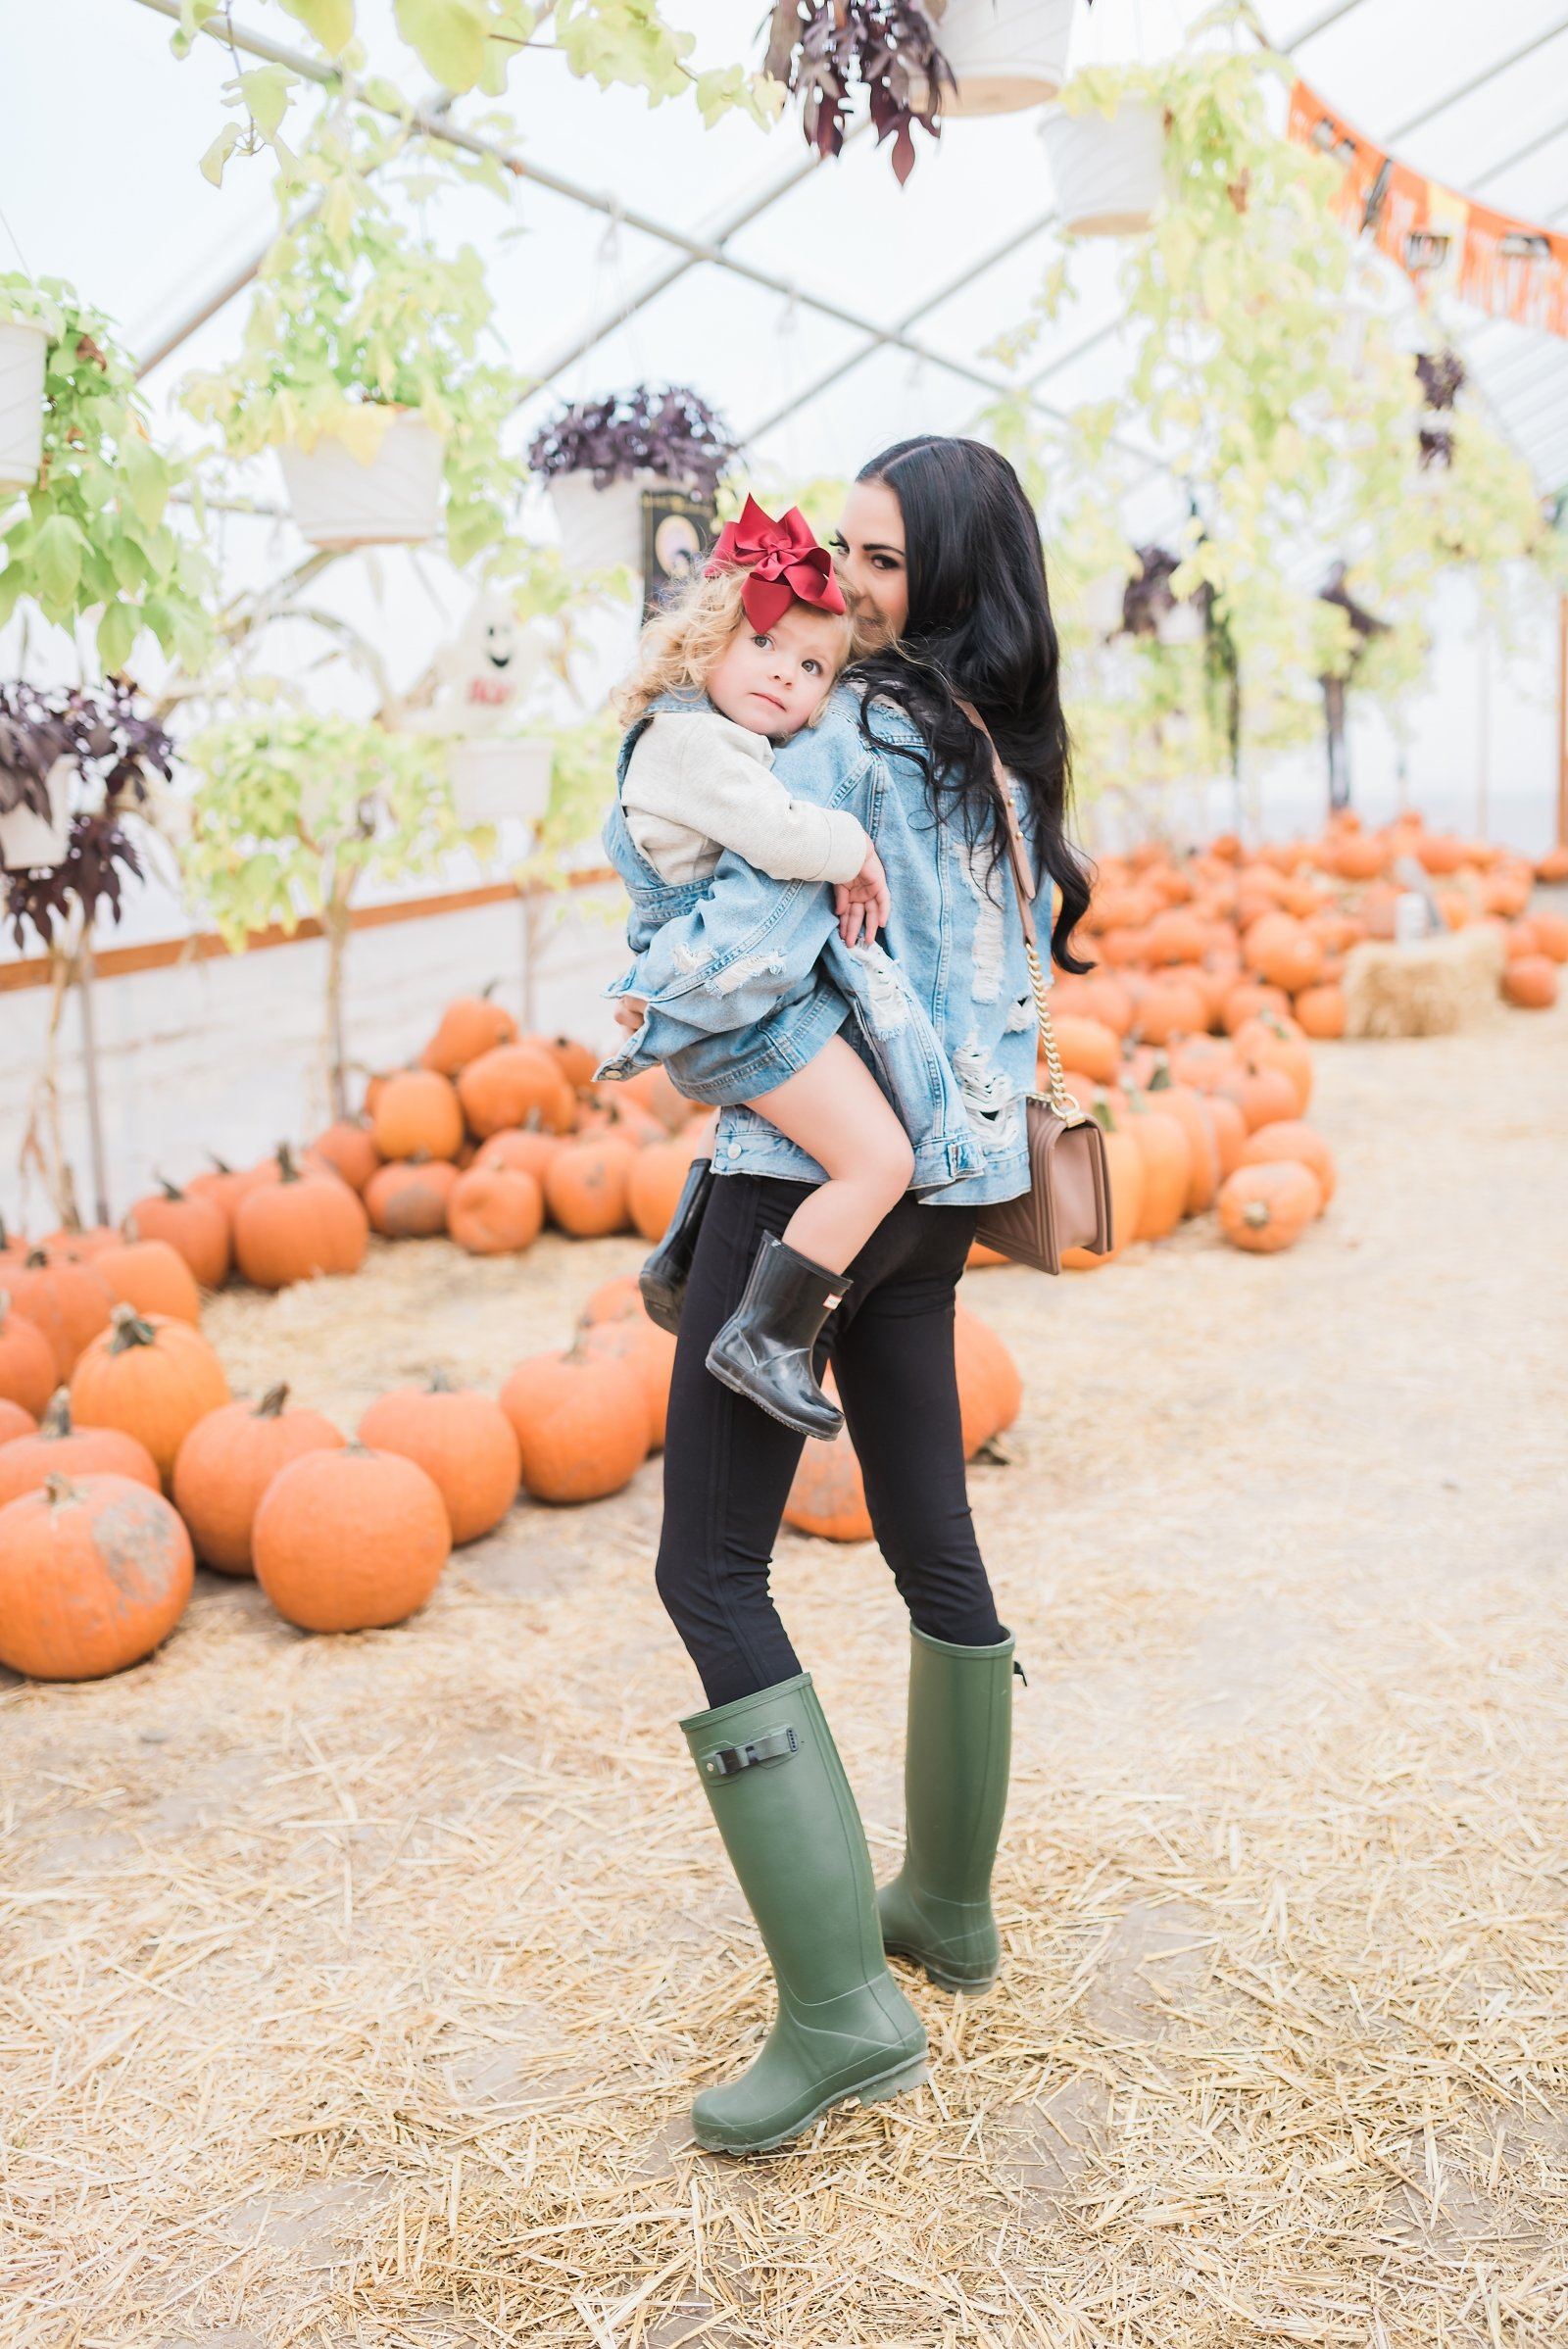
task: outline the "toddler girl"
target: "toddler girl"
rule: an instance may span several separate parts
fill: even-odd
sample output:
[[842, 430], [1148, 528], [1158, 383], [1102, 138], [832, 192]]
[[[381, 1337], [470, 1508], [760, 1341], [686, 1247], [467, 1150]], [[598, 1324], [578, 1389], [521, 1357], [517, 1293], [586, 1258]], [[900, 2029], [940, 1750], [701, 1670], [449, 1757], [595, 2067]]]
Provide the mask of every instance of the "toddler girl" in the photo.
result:
[[[889, 911], [885, 872], [869, 837], [855, 815], [795, 801], [771, 770], [774, 745], [815, 721], [853, 649], [853, 628], [828, 557], [796, 508], [775, 524], [750, 497], [739, 522], [726, 525], [705, 573], [643, 629], [635, 669], [614, 700], [624, 723], [643, 722], [621, 782], [621, 809], [638, 852], [667, 884], [705, 879], [727, 849], [775, 879], [832, 882], [843, 939], [871, 941]], [[811, 1155], [827, 1175], [794, 1213], [780, 1239], [764, 1236], [740, 1306], [710, 1346], [707, 1366], [726, 1384], [800, 1432], [831, 1438], [843, 1421], [816, 1382], [810, 1354], [823, 1323], [851, 1283], [840, 1276], [909, 1184], [914, 1161], [907, 1134], [865, 1063], [840, 1033], [829, 1038], [804, 1067], [747, 1103]], [[697, 1161], [667, 1234], [641, 1276], [652, 1318], [673, 1330], [712, 1168]], [[691, 709], [649, 708], [679, 692], [691, 696]]]

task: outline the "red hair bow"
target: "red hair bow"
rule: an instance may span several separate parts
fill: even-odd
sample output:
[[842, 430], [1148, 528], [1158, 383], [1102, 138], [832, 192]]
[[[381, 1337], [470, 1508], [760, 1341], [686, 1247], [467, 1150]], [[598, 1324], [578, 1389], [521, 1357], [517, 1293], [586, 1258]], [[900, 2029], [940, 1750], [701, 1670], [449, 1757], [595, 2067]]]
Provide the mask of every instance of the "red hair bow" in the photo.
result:
[[816, 543], [801, 510], [792, 507], [780, 520], [774, 522], [749, 494], [740, 520], [724, 525], [704, 575], [711, 576], [731, 567], [751, 572], [742, 593], [743, 608], [754, 627], [763, 633], [775, 625], [794, 599], [834, 614], [847, 610], [826, 550]]

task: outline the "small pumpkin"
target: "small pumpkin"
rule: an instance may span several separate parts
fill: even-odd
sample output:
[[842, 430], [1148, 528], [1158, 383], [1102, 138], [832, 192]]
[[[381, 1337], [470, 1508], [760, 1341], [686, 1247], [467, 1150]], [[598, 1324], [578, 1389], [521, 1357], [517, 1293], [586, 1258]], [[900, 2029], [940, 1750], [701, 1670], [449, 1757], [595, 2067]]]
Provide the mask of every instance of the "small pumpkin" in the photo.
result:
[[522, 1484], [534, 1498], [554, 1503], [576, 1503], [605, 1496], [622, 1489], [649, 1454], [650, 1426], [644, 1380], [632, 1363], [589, 1351], [579, 1345], [568, 1352], [541, 1353], [515, 1367], [501, 1390], [500, 1400], [519, 1440]]
[[31, 1248], [21, 1265], [11, 1265], [5, 1275], [13, 1310], [40, 1330], [53, 1349], [57, 1380], [69, 1378], [79, 1355], [92, 1339], [108, 1327], [114, 1300], [107, 1287], [88, 1264], [50, 1258], [41, 1248]]
[[1131, 1105], [1136, 1113], [1143, 1105], [1177, 1120], [1186, 1136], [1189, 1154], [1188, 1179], [1182, 1213], [1189, 1216], [1206, 1211], [1212, 1205], [1221, 1176], [1218, 1148], [1203, 1097], [1192, 1088], [1171, 1082], [1168, 1063], [1152, 1072], [1146, 1098], [1134, 1095]]
[[101, 1251], [118, 1244], [121, 1235], [111, 1226], [74, 1227], [67, 1225], [43, 1236], [36, 1245], [53, 1260], [63, 1260], [77, 1263], [91, 1263]]
[[13, 1441], [36, 1433], [38, 1423], [32, 1414], [17, 1402], [0, 1395], [0, 1451]]
[[1293, 1246], [1322, 1209], [1323, 1194], [1315, 1173], [1298, 1160], [1280, 1160], [1267, 1163], [1242, 1165], [1222, 1183], [1217, 1200], [1221, 1233], [1234, 1246], [1252, 1252], [1274, 1252]]
[[1152, 1043], [1164, 1045], [1179, 1035], [1205, 1032], [1211, 1012], [1207, 991], [1190, 981], [1168, 977], [1150, 985], [1140, 997], [1135, 1015], [1135, 1034]]
[[966, 1459], [1014, 1421], [1021, 1406], [1023, 1390], [1021, 1376], [1009, 1349], [998, 1333], [959, 1302], [955, 1309], [954, 1340], [963, 1451]]
[[572, 1237], [601, 1236], [625, 1229], [628, 1219], [628, 1188], [637, 1152], [632, 1146], [612, 1136], [575, 1140], [563, 1149], [545, 1172], [544, 1189], [546, 1202], [554, 1221]]
[[630, 1166], [627, 1183], [627, 1206], [634, 1228], [652, 1244], [662, 1240], [671, 1221], [695, 1156], [685, 1138], [677, 1137], [640, 1149]]
[[557, 1061], [547, 1052], [529, 1045], [501, 1045], [480, 1054], [461, 1071], [457, 1086], [462, 1114], [474, 1134], [482, 1139], [506, 1129], [533, 1124], [557, 1135], [570, 1132], [576, 1112], [575, 1095]]
[[366, 1187], [365, 1204], [372, 1229], [388, 1239], [427, 1238], [446, 1232], [451, 1196], [462, 1177], [451, 1161], [414, 1159], [381, 1165]]
[[1187, 1200], [1193, 1174], [1192, 1149], [1183, 1122], [1156, 1105], [1159, 1098], [1141, 1091], [1129, 1098], [1125, 1128], [1143, 1156], [1145, 1177], [1139, 1218], [1131, 1237], [1141, 1240], [1159, 1240], [1177, 1227], [1187, 1210]]
[[646, 1309], [636, 1273], [612, 1277], [592, 1292], [579, 1317], [580, 1326], [587, 1327], [631, 1316], [646, 1316]]
[[251, 1544], [257, 1580], [281, 1616], [303, 1630], [341, 1632], [386, 1627], [403, 1621], [427, 1603], [450, 1554], [452, 1540], [446, 1506], [432, 1478], [413, 1460], [353, 1442], [335, 1449], [313, 1450], [291, 1461], [270, 1480], [256, 1514]]
[[649, 1449], [660, 1450], [664, 1444], [669, 1395], [676, 1346], [675, 1338], [641, 1312], [616, 1319], [589, 1324], [580, 1333], [578, 1343], [584, 1352], [623, 1360], [632, 1365], [642, 1383], [649, 1415]]
[[517, 1023], [510, 1011], [490, 999], [499, 981], [494, 979], [476, 995], [457, 998], [446, 1006], [435, 1032], [420, 1057], [423, 1066], [450, 1078], [458, 1075], [464, 1067], [487, 1051], [517, 1040]]
[[1281, 1068], [1290, 1080], [1295, 1092], [1298, 1116], [1304, 1116], [1312, 1095], [1314, 1074], [1311, 1053], [1304, 1032], [1293, 1016], [1268, 1010], [1237, 1028], [1233, 1040], [1238, 1052], [1250, 1065]]
[[697, 1104], [680, 1093], [662, 1065], [656, 1065], [622, 1081], [616, 1089], [623, 1101], [646, 1112], [666, 1132], [676, 1133], [693, 1117]]
[[152, 1456], [167, 1490], [180, 1444], [201, 1417], [229, 1400], [227, 1381], [215, 1350], [201, 1334], [184, 1323], [156, 1315], [143, 1316], [127, 1305], [115, 1305], [110, 1328], [90, 1343], [75, 1365], [70, 1384], [73, 1415], [86, 1427], [118, 1428], [139, 1440]]
[[1250, 1133], [1269, 1121], [1297, 1116], [1298, 1109], [1298, 1089], [1284, 1069], [1244, 1061], [1240, 1069], [1217, 1089], [1222, 1096], [1233, 1101], [1239, 1108]]
[[335, 1122], [323, 1131], [311, 1146], [310, 1154], [329, 1166], [350, 1188], [363, 1195], [367, 1185], [382, 1161], [370, 1126], [362, 1119], [346, 1118]]
[[58, 1382], [59, 1372], [56, 1349], [42, 1328], [13, 1306], [9, 1290], [0, 1287], [0, 1396], [23, 1409], [32, 1424], [41, 1416]]
[[307, 1408], [286, 1409], [289, 1387], [282, 1382], [269, 1389], [259, 1400], [235, 1399], [210, 1411], [194, 1425], [177, 1449], [172, 1495], [190, 1531], [199, 1560], [220, 1573], [243, 1578], [255, 1574], [252, 1542], [255, 1514], [272, 1478], [291, 1461], [310, 1451], [340, 1448], [347, 1439], [322, 1413]]
[[542, 1187], [545, 1173], [554, 1156], [565, 1145], [564, 1137], [533, 1129], [512, 1128], [493, 1134], [480, 1145], [473, 1160], [475, 1166], [492, 1167], [532, 1176]]
[[447, 1077], [432, 1070], [404, 1070], [388, 1078], [376, 1101], [372, 1128], [374, 1144], [383, 1160], [401, 1160], [420, 1155], [434, 1159], [452, 1159], [464, 1142], [464, 1115], [457, 1091]]
[[101, 1251], [94, 1259], [94, 1269], [117, 1302], [131, 1304], [139, 1311], [157, 1313], [197, 1326], [202, 1312], [199, 1286], [185, 1258], [165, 1240], [139, 1238], [133, 1215], [126, 1219], [127, 1240]]
[[[159, 1177], [160, 1190], [134, 1201], [124, 1224], [137, 1240], [162, 1242], [176, 1250], [201, 1288], [220, 1290], [230, 1273], [232, 1193], [220, 1185], [215, 1196], [193, 1187], [184, 1189]], [[215, 1177], [196, 1178], [197, 1184], [215, 1181]]]
[[1125, 1125], [1126, 1110], [1112, 1105], [1102, 1091], [1092, 1102], [1086, 1101], [1102, 1127], [1111, 1203], [1112, 1248], [1103, 1255], [1078, 1247], [1061, 1250], [1063, 1269], [1097, 1271], [1113, 1262], [1137, 1232], [1142, 1214], [1146, 1177], [1144, 1155]]
[[363, 1415], [359, 1429], [360, 1442], [375, 1450], [397, 1454], [416, 1463], [433, 1480], [446, 1509], [454, 1545], [461, 1545], [493, 1531], [514, 1504], [521, 1476], [518, 1441], [507, 1413], [495, 1399], [474, 1390], [457, 1390], [437, 1370], [425, 1389], [403, 1388], [379, 1396]]
[[829, 1442], [810, 1442], [805, 1445], [783, 1512], [783, 1521], [798, 1532], [840, 1542], [867, 1542], [874, 1536], [858, 1460], [847, 1431], [842, 1431]]
[[1301, 990], [1294, 999], [1294, 1015], [1306, 1036], [1317, 1039], [1343, 1038], [1346, 1029], [1347, 1011], [1343, 986], [1336, 982], [1326, 982]]
[[357, 1270], [365, 1258], [368, 1230], [368, 1210], [357, 1195], [334, 1173], [302, 1173], [286, 1145], [278, 1150], [278, 1180], [260, 1184], [241, 1199], [234, 1216], [234, 1255], [239, 1272], [256, 1287], [276, 1291], [317, 1274], [345, 1275]]
[[[233, 1215], [239, 1201], [268, 1178], [266, 1165], [236, 1169], [215, 1153], [208, 1153], [212, 1160], [211, 1168], [188, 1178], [181, 1188], [182, 1198], [202, 1199], [220, 1210], [231, 1235]], [[167, 1233], [160, 1231], [155, 1236], [168, 1237]], [[145, 1206], [146, 1201], [137, 1201], [137, 1206]]]
[[447, 1226], [452, 1239], [470, 1253], [493, 1254], [524, 1251], [537, 1239], [544, 1223], [544, 1197], [539, 1181], [531, 1174], [476, 1164], [457, 1177], [447, 1203]]
[[1290, 1014], [1292, 998], [1285, 989], [1264, 981], [1243, 979], [1228, 986], [1220, 1000], [1219, 1016], [1221, 1027], [1229, 1035], [1266, 1011]]
[[[1054, 1012], [1053, 1022], [1058, 1056], [1064, 1064], [1102, 1082], [1112, 1083], [1117, 1075], [1121, 1057], [1120, 1035], [1127, 1030], [1117, 1031], [1097, 1018], [1057, 1016]], [[1129, 1006], [1129, 1027], [1134, 1016]]]
[[179, 1621], [194, 1584], [191, 1541], [176, 1513], [160, 1494], [127, 1478], [112, 1475], [74, 1479], [52, 1474], [41, 1491], [24, 1494], [0, 1509], [0, 1662], [32, 1678], [53, 1681], [93, 1680], [128, 1667], [150, 1655]]
[[1544, 954], [1522, 956], [1506, 963], [1501, 982], [1501, 991], [1505, 1000], [1515, 1007], [1549, 1008], [1556, 1003], [1558, 992], [1558, 975], [1556, 963]]
[[1333, 1199], [1337, 1185], [1337, 1168], [1334, 1154], [1323, 1135], [1299, 1119], [1283, 1119], [1264, 1124], [1247, 1137], [1240, 1163], [1249, 1165], [1290, 1160], [1308, 1166], [1319, 1182], [1324, 1209]]
[[538, 1034], [520, 1036], [517, 1041], [543, 1051], [554, 1059], [574, 1091], [590, 1086], [603, 1055], [581, 1042], [563, 1035], [548, 1037]]
[[123, 1476], [155, 1492], [162, 1487], [158, 1467], [144, 1444], [120, 1429], [74, 1426], [72, 1415], [69, 1392], [64, 1386], [55, 1393], [37, 1428], [0, 1444], [0, 1506], [26, 1492], [40, 1489], [52, 1473], [78, 1479], [85, 1476], [110, 1475]]

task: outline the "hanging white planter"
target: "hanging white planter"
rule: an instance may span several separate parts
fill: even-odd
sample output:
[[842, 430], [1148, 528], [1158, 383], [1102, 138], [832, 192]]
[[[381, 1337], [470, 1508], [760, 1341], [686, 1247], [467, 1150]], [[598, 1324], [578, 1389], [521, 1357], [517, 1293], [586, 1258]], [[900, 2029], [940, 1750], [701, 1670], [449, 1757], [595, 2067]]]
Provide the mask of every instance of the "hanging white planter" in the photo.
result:
[[1054, 99], [1065, 77], [1069, 34], [1075, 0], [950, 0], [935, 30], [937, 42], [956, 76], [957, 92], [944, 91], [944, 116], [978, 117], [1019, 111]]
[[1087, 584], [1083, 592], [1082, 605], [1084, 618], [1097, 637], [1107, 639], [1117, 634], [1122, 628], [1128, 573], [1121, 568], [1111, 568], [1098, 575]]
[[65, 860], [70, 842], [72, 784], [76, 771], [70, 759], [58, 759], [45, 777], [50, 812], [46, 819], [24, 805], [0, 813], [0, 867], [12, 871], [52, 870]]
[[0, 324], [0, 494], [29, 489], [37, 480], [41, 459], [45, 367], [49, 338], [46, 329], [30, 321], [19, 320]]
[[301, 534], [315, 546], [342, 548], [375, 544], [421, 543], [438, 535], [442, 526], [443, 438], [419, 416], [404, 413], [393, 417], [368, 464], [339, 437], [323, 433], [311, 450], [285, 443], [278, 452], [290, 506]]
[[1155, 632], [1157, 642], [1166, 647], [1178, 647], [1194, 645], [1203, 640], [1206, 630], [1202, 610], [1196, 600], [1186, 599], [1174, 603], [1169, 610], [1163, 610], [1156, 615]]
[[513, 820], [536, 826], [547, 809], [553, 772], [553, 747], [546, 738], [493, 737], [452, 742], [449, 757], [449, 771], [455, 807], [460, 822], [466, 826], [492, 825]]
[[571, 568], [586, 571], [621, 564], [640, 574], [643, 566], [643, 530], [642, 498], [645, 489], [660, 485], [661, 476], [647, 469], [598, 488], [591, 470], [584, 468], [550, 476], [548, 487], [561, 530], [564, 557]]
[[1125, 100], [1109, 120], [1096, 112], [1073, 116], [1059, 111], [1045, 117], [1042, 127], [1063, 231], [1081, 236], [1127, 235], [1148, 229], [1164, 188], [1164, 131], [1162, 112], [1153, 104]]

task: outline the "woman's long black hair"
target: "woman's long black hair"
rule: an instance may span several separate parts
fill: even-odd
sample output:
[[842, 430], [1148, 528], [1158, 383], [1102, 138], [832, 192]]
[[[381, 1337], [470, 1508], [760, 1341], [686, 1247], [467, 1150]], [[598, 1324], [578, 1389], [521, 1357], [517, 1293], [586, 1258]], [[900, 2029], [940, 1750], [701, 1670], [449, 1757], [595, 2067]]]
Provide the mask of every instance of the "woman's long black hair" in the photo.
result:
[[849, 676], [862, 691], [861, 730], [877, 748], [873, 701], [879, 694], [897, 702], [920, 732], [925, 754], [920, 760], [937, 819], [958, 818], [970, 842], [989, 841], [998, 856], [1005, 852], [988, 747], [956, 706], [956, 695], [973, 703], [985, 719], [1005, 766], [1028, 787], [1037, 862], [1059, 886], [1062, 901], [1052, 929], [1051, 955], [1064, 969], [1079, 974], [1097, 966], [1073, 954], [1067, 943], [1089, 905], [1093, 869], [1065, 837], [1071, 791], [1070, 744], [1059, 692], [1059, 658], [1037, 521], [1013, 466], [991, 447], [959, 437], [924, 436], [892, 445], [860, 469], [858, 480], [883, 482], [899, 500], [905, 521], [908, 617], [897, 642], [858, 661]]

